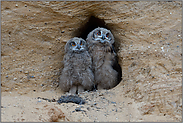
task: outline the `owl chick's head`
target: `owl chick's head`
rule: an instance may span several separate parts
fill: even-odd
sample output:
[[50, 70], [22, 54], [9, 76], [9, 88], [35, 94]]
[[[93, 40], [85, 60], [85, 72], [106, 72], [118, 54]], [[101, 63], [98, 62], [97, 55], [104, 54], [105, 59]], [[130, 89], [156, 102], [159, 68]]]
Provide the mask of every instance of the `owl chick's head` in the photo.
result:
[[83, 52], [87, 50], [86, 43], [86, 41], [84, 39], [76, 37], [75, 37], [71, 39], [66, 43], [65, 50], [66, 54], [68, 52], [72, 52], [79, 53]]
[[93, 31], [88, 34], [87, 41], [92, 39], [92, 41], [95, 41], [103, 44], [108, 43], [113, 44], [114, 42], [114, 37], [110, 30], [108, 30], [104, 28], [99, 27], [93, 30]]

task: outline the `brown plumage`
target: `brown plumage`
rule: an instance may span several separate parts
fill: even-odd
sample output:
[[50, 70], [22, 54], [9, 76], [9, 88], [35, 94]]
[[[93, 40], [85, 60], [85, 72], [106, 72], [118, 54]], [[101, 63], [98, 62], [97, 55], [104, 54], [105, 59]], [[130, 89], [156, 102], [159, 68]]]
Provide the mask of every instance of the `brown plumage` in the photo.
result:
[[100, 27], [95, 29], [89, 33], [86, 40], [88, 45], [90, 55], [92, 56], [92, 69], [94, 73], [94, 78], [95, 78], [94, 82], [98, 89], [109, 89], [117, 85], [118, 81], [117, 83], [118, 72], [117, 71], [113, 69], [113, 65], [116, 61], [116, 54], [113, 47], [114, 42], [114, 38], [111, 32], [108, 30], [104, 28], [100, 28]]
[[69, 91], [70, 93], [75, 94], [78, 90], [78, 94], [79, 93], [85, 90], [91, 90], [93, 86], [94, 76], [92, 71], [91, 68], [92, 63], [91, 58], [87, 50], [86, 41], [81, 38], [74, 37], [67, 42], [65, 46], [65, 53], [66, 53], [64, 57], [64, 67], [62, 73], [60, 77], [60, 82], [59, 82], [61, 90], [65, 91]]

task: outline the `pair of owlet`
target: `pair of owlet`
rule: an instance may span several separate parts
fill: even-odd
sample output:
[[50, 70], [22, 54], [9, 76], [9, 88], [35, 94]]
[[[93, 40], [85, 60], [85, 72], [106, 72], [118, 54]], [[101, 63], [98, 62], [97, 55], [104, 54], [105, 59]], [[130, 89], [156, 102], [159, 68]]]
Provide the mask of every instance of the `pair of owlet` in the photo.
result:
[[91, 90], [95, 84], [99, 90], [100, 89], [109, 89], [113, 87], [117, 84], [117, 78], [118, 74], [116, 70], [113, 69], [113, 65], [116, 60], [116, 54], [113, 47], [114, 42], [114, 38], [111, 32], [108, 30], [104, 28], [96, 28], [88, 34], [86, 41], [80, 38], [73, 38], [68, 41], [65, 47], [65, 51], [66, 53], [64, 57], [64, 68], [62, 72], [62, 74], [60, 78], [60, 85], [61, 89], [65, 91], [69, 91], [71, 93], [76, 93], [77, 90], [79, 93], [85, 90]]

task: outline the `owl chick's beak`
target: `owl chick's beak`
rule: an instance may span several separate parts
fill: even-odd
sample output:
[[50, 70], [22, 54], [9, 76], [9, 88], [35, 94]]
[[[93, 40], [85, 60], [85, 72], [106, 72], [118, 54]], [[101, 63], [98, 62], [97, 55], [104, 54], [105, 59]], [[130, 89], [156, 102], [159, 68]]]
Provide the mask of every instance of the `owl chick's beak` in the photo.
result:
[[105, 39], [105, 35], [102, 35], [102, 39], [104, 40]]
[[105, 35], [102, 35], [101, 39], [103, 39], [99, 41], [102, 43], [106, 42], [105, 41]]
[[80, 49], [82, 47], [79, 45], [77, 45], [77, 49]]

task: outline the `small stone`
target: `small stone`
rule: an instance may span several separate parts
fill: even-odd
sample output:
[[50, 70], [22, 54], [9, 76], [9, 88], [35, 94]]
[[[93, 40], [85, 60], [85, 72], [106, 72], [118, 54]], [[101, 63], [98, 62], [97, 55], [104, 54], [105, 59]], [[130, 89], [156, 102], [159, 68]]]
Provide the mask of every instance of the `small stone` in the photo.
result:
[[112, 104], [116, 104], [116, 102], [111, 102]]
[[14, 78], [14, 81], [18, 80], [16, 79], [18, 78]]
[[18, 7], [18, 4], [16, 4], [16, 7]]
[[30, 78], [36, 78], [34, 76], [30, 76]]
[[27, 5], [24, 6], [27, 7]]
[[82, 111], [80, 107], [78, 107], [74, 110], [77, 111]]
[[91, 110], [90, 107], [87, 107], [87, 110], [90, 111]]
[[26, 71], [23, 73], [27, 74], [30, 72]]
[[8, 75], [5, 77], [8, 78]]
[[64, 33], [66, 31], [62, 30], [61, 33]]

